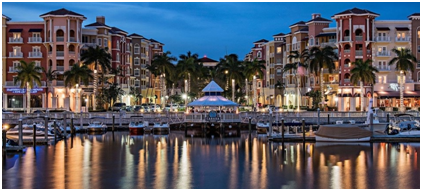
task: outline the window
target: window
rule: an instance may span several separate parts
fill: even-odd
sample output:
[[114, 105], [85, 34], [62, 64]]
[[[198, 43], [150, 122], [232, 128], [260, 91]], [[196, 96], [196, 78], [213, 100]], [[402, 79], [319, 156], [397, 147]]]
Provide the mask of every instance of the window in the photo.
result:
[[418, 33], [418, 38], [420, 38], [420, 31], [416, 32]]
[[140, 70], [139, 69], [135, 69], [134, 72], [134, 76], [140, 76]]
[[22, 56], [21, 49], [21, 47], [13, 47], [13, 56], [15, 57]]
[[135, 44], [134, 47], [134, 54], [140, 54], [140, 48], [139, 44]]
[[261, 51], [258, 51], [257, 56], [259, 58], [261, 58], [262, 54], [261, 56]]
[[261, 82], [258, 82], [258, 87], [261, 87]]
[[13, 39], [17, 39], [21, 38], [21, 33], [13, 33]]
[[100, 38], [96, 39], [98, 40], [98, 45], [101, 46], [102, 44], [102, 39]]
[[108, 39], [106, 38], [104, 38], [104, 47], [108, 47]]
[[120, 61], [120, 57], [119, 53], [116, 53], [116, 61]]
[[130, 44], [128, 43], [126, 47], [126, 51], [130, 51]]
[[277, 47], [277, 54], [281, 54], [282, 52], [282, 48], [281, 47]]
[[314, 39], [312, 37], [309, 41], [309, 45], [313, 46], [314, 42]]
[[378, 55], [383, 55], [387, 53], [387, 47], [378, 47]]
[[134, 63], [135, 65], [139, 65], [140, 63], [140, 59], [138, 57], [134, 59]]
[[401, 49], [405, 49], [405, 47], [397, 47], [396, 49], [400, 51]]

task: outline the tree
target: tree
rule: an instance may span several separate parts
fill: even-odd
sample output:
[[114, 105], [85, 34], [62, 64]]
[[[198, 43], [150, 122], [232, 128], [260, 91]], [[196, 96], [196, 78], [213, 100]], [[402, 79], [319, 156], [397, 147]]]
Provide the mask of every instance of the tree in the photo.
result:
[[143, 97], [141, 93], [141, 89], [140, 88], [130, 87], [130, 90], [129, 95], [133, 96], [135, 98], [135, 102], [138, 106], [139, 104], [139, 99], [140, 101]]
[[248, 81], [252, 81], [253, 80], [253, 76], [257, 76], [258, 80], [259, 79], [263, 78], [264, 74], [263, 70], [265, 70], [266, 69], [264, 60], [259, 60], [256, 58], [252, 61], [253, 62], [247, 61], [243, 63], [245, 68], [244, 71], [244, 75]]
[[[275, 86], [278, 91], [280, 95], [281, 93], [281, 106], [285, 105], [284, 104], [283, 101], [284, 103], [284, 91], [285, 87], [284, 83], [281, 83], [278, 79], [277, 82], [275, 85]], [[277, 98], [277, 93], [276, 96]]]
[[391, 60], [388, 63], [390, 66], [395, 64], [396, 65], [395, 70], [400, 72], [400, 83], [399, 81], [400, 87], [400, 111], [405, 111], [404, 102], [403, 104], [403, 99], [404, 83], [403, 74], [406, 75], [406, 72], [409, 71], [414, 72], [415, 65], [418, 62], [416, 57], [412, 54], [410, 49], [404, 48], [406, 49], [395, 49], [395, 48], [391, 50], [397, 55]]
[[84, 63], [85, 65], [89, 65], [94, 64], [94, 83], [93, 81], [94, 87], [94, 92], [95, 96], [97, 93], [97, 89], [98, 83], [97, 85], [98, 78], [97, 69], [98, 71], [98, 66], [101, 66], [102, 76], [106, 73], [111, 69], [111, 60], [112, 58], [109, 52], [107, 47], [104, 49], [98, 46], [96, 48], [90, 47], [89, 47], [87, 51], [81, 54], [81, 59]]
[[305, 58], [305, 62], [309, 63], [309, 67], [310, 71], [314, 73], [316, 76], [320, 75], [321, 100], [323, 101], [324, 100], [323, 89], [323, 71], [324, 69], [328, 69], [329, 73], [332, 73], [333, 69], [335, 69], [335, 67], [334, 62], [339, 59], [338, 58], [337, 54], [335, 53], [333, 48], [330, 46], [323, 47], [325, 48], [314, 47], [309, 50], [307, 58]]
[[378, 71], [375, 67], [371, 66], [373, 61], [369, 59], [364, 62], [359, 59], [352, 63], [354, 66], [352, 70], [351, 71], [351, 83], [356, 86], [359, 82], [360, 83], [361, 95], [360, 93], [361, 105], [361, 111], [364, 111], [364, 92], [363, 85], [365, 84], [369, 84], [369, 83], [373, 85], [375, 84], [376, 77], [375, 73], [379, 72]]
[[104, 96], [107, 101], [108, 103], [109, 101], [110, 107], [118, 98], [124, 94], [124, 92], [119, 86], [117, 83], [113, 83], [106, 89], [105, 90], [107, 91], [104, 91]]
[[68, 87], [72, 87], [78, 84], [83, 85], [80, 83], [82, 83], [86, 86], [88, 86], [91, 79], [93, 79], [92, 70], [89, 69], [86, 65], [74, 64], [70, 70], [64, 72], [65, 80], [65, 86]]
[[26, 87], [26, 94], [27, 102], [26, 100], [27, 106], [27, 113], [30, 113], [30, 92], [32, 88], [33, 90], [34, 84], [36, 84], [41, 87], [41, 74], [42, 68], [38, 66], [36, 66], [36, 63], [32, 61], [33, 62], [28, 63], [22, 60], [21, 59], [20, 64], [16, 68], [18, 72], [16, 77], [14, 83], [16, 86], [19, 82], [20, 84], [20, 88], [22, 88]]
[[46, 108], [48, 108], [48, 94], [51, 89], [52, 89], [51, 86], [53, 80], [56, 80], [57, 74], [56, 75], [57, 71], [58, 70], [52, 70], [52, 67], [50, 66], [47, 71], [45, 68], [42, 68], [43, 72], [46, 77], [46, 82], [47, 86], [46, 91]]
[[228, 89], [228, 82], [234, 79], [236, 84], [239, 86], [241, 86], [244, 80], [244, 75], [242, 71], [244, 70], [244, 67], [238, 59], [238, 56], [235, 54], [229, 54], [231, 55], [227, 55], [223, 58], [221, 58], [219, 62], [216, 67], [217, 67], [217, 71], [219, 75], [221, 75], [224, 80], [225, 78], [226, 84], [226, 89]]

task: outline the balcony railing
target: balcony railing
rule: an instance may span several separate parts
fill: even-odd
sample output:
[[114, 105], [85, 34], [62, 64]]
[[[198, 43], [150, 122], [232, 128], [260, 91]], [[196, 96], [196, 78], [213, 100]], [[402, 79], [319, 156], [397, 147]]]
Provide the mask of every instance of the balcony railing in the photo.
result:
[[64, 71], [64, 66], [56, 66], [56, 70], [59, 71]]
[[378, 67], [376, 68], [380, 71], [391, 71], [390, 66], [385, 66], [387, 67]]
[[323, 42], [322, 44], [321, 42], [321, 47], [322, 47], [333, 46], [331, 47], [335, 46], [335, 42]]
[[69, 42], [76, 42], [76, 38], [74, 37], [70, 37]]
[[75, 51], [69, 51], [70, 56], [71, 55], [75, 55]]
[[64, 55], [64, 51], [56, 51], [56, 56], [59, 57], [63, 57]]
[[141, 53], [141, 57], [146, 57], [146, 54], [145, 53]]
[[396, 37], [396, 42], [409, 42], [410, 40], [410, 38], [408, 37]]
[[344, 83], [350, 83], [350, 79], [344, 79]]
[[56, 42], [64, 42], [64, 37], [62, 36], [57, 36], [56, 38]]
[[347, 49], [342, 52], [349, 54], [350, 53], [350, 49]]
[[355, 41], [363, 41], [363, 36], [355, 36]]
[[390, 52], [388, 51], [384, 51], [386, 52], [377, 52], [377, 56], [381, 57], [384, 56], [390, 56]]
[[92, 47], [94, 48], [98, 45], [96, 43], [84, 43], [84, 46], [87, 47]]
[[141, 64], [141, 68], [146, 68], [147, 67], [146, 64]]
[[29, 58], [42, 58], [42, 53], [40, 52], [29, 52]]
[[16, 67], [11, 66], [13, 67], [9, 67], [9, 71], [7, 72], [11, 73], [15, 73], [19, 71], [16, 69], [14, 68]]
[[28, 39], [28, 43], [42, 43], [42, 38], [40, 37], [29, 37]]
[[120, 84], [122, 88], [128, 88], [129, 86], [129, 84]]
[[9, 43], [23, 43], [23, 38], [17, 38], [9, 37]]
[[13, 81], [6, 81], [6, 82], [5, 86], [20, 86], [21, 83], [19, 82], [15, 83], [17, 84], [15, 85]]
[[344, 39], [344, 41], [350, 41], [350, 36], [345, 36]]
[[23, 53], [21, 52], [13, 53], [15, 52], [9, 52], [9, 57], [12, 58], [22, 58], [23, 57]]
[[356, 56], [363, 56], [363, 51], [361, 50], [356, 50], [355, 53]]
[[64, 86], [64, 81], [56, 81], [56, 86]]
[[377, 42], [390, 42], [390, 40], [391, 42], [390, 37], [384, 37], [378, 36], [376, 39]]

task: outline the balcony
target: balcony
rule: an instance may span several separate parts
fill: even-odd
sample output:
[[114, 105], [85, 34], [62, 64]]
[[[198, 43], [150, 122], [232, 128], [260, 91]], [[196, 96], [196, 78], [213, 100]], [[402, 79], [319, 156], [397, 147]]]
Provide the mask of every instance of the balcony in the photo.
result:
[[23, 53], [22, 52], [18, 52], [14, 53], [15, 52], [9, 52], [9, 57], [12, 58], [23, 58]]
[[42, 53], [40, 52], [29, 52], [29, 58], [42, 58]]
[[384, 51], [386, 52], [377, 52], [377, 56], [380, 57], [389, 57], [390, 56], [390, 52], [388, 51]]
[[40, 37], [29, 37], [28, 39], [28, 43], [42, 43], [42, 38]]
[[146, 79], [146, 75], [141, 75], [141, 79]]
[[363, 51], [361, 50], [355, 50], [355, 56], [363, 56]]
[[334, 47], [335, 45], [336, 47], [335, 42], [323, 42], [322, 44], [321, 42], [321, 47], [325, 47], [329, 46]]
[[19, 70], [15, 69], [15, 67], [11, 66], [13, 67], [9, 67], [9, 71], [7, 72], [12, 73], [17, 73], [18, 71]]
[[381, 71], [385, 71], [390, 72], [391, 70], [390, 66], [384, 66], [382, 67], [377, 67], [377, 68], [381, 73]]
[[129, 84], [120, 84], [122, 88], [129, 88]]
[[56, 51], [56, 56], [59, 57], [63, 57], [64, 55], [64, 51]]
[[64, 42], [64, 37], [62, 36], [57, 36], [56, 38], [56, 42]]
[[350, 41], [350, 36], [345, 36], [344, 39], [344, 41]]
[[390, 37], [384, 37], [378, 36], [376, 39], [377, 42], [390, 42], [391, 41]]
[[76, 42], [76, 38], [74, 37], [70, 37], [69, 40], [69, 42]]
[[13, 81], [6, 81], [5, 84], [5, 86], [16, 86], [20, 86], [21, 83], [19, 82], [15, 83], [17, 84], [15, 85]]
[[363, 36], [355, 36], [355, 41], [363, 41]]
[[350, 49], [345, 49], [343, 52], [347, 54], [350, 54]]
[[141, 64], [141, 68], [145, 69], [147, 67], [146, 64]]
[[84, 47], [92, 47], [94, 48], [98, 45], [96, 43], [83, 43], [84, 45]]
[[344, 83], [350, 83], [350, 79], [344, 79]]
[[9, 37], [9, 43], [23, 43], [23, 38], [17, 38]]
[[408, 37], [396, 37], [396, 42], [409, 42], [410, 40], [410, 38]]
[[64, 66], [56, 66], [56, 70], [59, 71], [64, 71]]
[[56, 86], [64, 86], [64, 81], [61, 81], [57, 80], [56, 82]]
[[70, 56], [71, 55], [75, 55], [75, 51], [69, 51]]

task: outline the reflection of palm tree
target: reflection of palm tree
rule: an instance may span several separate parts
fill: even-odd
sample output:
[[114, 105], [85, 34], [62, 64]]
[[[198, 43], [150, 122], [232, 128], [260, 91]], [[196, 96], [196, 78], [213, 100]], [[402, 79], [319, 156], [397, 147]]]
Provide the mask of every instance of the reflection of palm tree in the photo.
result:
[[417, 64], [417, 58], [411, 53], [410, 49], [405, 48], [407, 49], [392, 49], [392, 50], [397, 56], [390, 60], [388, 64], [391, 66], [392, 65], [396, 64], [396, 68], [395, 69], [396, 71], [400, 71], [400, 109], [401, 111], [405, 111], [405, 109], [403, 101], [403, 88], [404, 90], [403, 84], [404, 86], [403, 74], [406, 75], [406, 72], [409, 71], [414, 72], [414, 65]]
[[361, 102], [361, 111], [364, 111], [364, 101], [363, 103], [364, 95], [363, 84], [367, 84], [371, 83], [373, 87], [375, 83], [376, 76], [375, 73], [379, 71], [374, 67], [372, 65], [372, 60], [369, 59], [364, 62], [359, 59], [352, 63], [354, 67], [351, 71], [352, 74], [350, 79], [352, 84], [357, 86], [358, 82], [360, 82], [360, 86], [361, 92], [360, 96]]
[[27, 106], [27, 113], [30, 113], [30, 93], [31, 89], [33, 89], [35, 83], [39, 86], [41, 86], [41, 75], [39, 72], [43, 71], [41, 67], [37, 66], [35, 62], [26, 63], [25, 61], [21, 60], [20, 63], [16, 68], [18, 72], [14, 82], [15, 85], [20, 82], [20, 88], [24, 88], [26, 85], [26, 92], [27, 102], [26, 100]]

